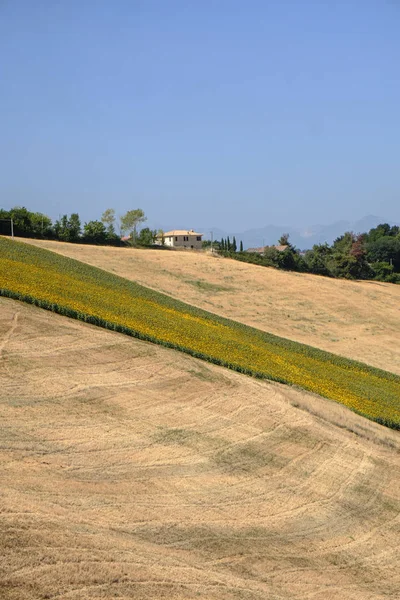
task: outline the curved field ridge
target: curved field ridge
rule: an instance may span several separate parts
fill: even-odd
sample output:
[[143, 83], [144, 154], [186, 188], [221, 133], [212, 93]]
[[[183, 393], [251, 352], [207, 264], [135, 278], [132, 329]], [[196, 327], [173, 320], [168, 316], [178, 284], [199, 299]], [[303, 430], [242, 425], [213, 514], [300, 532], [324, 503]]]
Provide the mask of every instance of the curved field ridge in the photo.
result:
[[150, 344], [8, 299], [0, 298], [0, 549], [0, 600], [311, 600], [398, 600], [400, 585], [400, 434], [356, 415], [343, 406], [295, 388], [253, 379], [156, 345]]
[[247, 374], [297, 386], [339, 402], [364, 416], [394, 428], [400, 428], [400, 377], [311, 347], [284, 339], [209, 313], [99, 269], [36, 247], [2, 238], [0, 242], [0, 294], [32, 303], [49, 310], [143, 339], [175, 348], [195, 356]]

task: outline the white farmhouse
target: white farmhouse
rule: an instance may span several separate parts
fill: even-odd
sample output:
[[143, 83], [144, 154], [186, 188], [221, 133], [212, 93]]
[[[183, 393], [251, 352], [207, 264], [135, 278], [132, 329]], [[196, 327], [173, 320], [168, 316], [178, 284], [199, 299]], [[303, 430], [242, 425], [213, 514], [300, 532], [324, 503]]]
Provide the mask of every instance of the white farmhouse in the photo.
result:
[[164, 245], [171, 247], [181, 248], [202, 249], [202, 238], [203, 234], [195, 232], [192, 228], [192, 230], [174, 230], [166, 232], [162, 235], [157, 235], [157, 244], [160, 245], [162, 244], [162, 239], [164, 239]]

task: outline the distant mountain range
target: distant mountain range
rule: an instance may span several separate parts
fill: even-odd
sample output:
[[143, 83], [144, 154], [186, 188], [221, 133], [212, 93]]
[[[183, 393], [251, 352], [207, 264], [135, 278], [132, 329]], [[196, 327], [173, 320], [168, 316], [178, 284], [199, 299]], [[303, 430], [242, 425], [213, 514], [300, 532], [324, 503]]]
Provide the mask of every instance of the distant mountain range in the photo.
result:
[[[303, 228], [299, 228], [282, 225], [267, 225], [261, 228], [247, 230], [243, 232], [228, 232], [218, 228], [208, 227], [200, 229], [205, 232], [213, 231], [213, 237], [216, 241], [229, 236], [231, 240], [234, 235], [238, 243], [242, 239], [244, 248], [257, 247], [276, 244], [280, 236], [284, 233], [289, 233], [291, 243], [301, 250], [311, 249], [314, 244], [326, 243], [331, 244], [333, 241], [347, 231], [352, 231], [356, 233], [361, 233], [366, 232], [382, 223], [389, 222], [391, 225], [398, 224], [381, 217], [370, 215], [356, 221], [347, 221], [343, 220], [327, 225], [316, 225]], [[210, 235], [206, 234], [204, 239], [209, 239]]]

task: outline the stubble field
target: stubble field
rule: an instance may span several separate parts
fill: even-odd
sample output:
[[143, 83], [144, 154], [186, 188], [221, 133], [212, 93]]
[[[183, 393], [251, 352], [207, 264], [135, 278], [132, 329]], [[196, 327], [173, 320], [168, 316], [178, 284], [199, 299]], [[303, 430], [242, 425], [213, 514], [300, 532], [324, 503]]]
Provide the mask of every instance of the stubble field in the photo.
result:
[[162, 250], [141, 250], [80, 245], [56, 242], [26, 239], [22, 240], [88, 263], [168, 294], [196, 306], [272, 333], [354, 359], [395, 373], [400, 374], [400, 286], [379, 282], [358, 282], [332, 279], [306, 274], [290, 273], [193, 252], [174, 252]]
[[255, 380], [169, 350], [62, 317], [0, 297], [0, 417], [1, 421], [0, 530], [0, 597], [6, 600], [130, 598], [308, 600], [378, 600], [399, 598], [400, 470], [400, 435], [356, 415], [338, 404], [281, 385]]

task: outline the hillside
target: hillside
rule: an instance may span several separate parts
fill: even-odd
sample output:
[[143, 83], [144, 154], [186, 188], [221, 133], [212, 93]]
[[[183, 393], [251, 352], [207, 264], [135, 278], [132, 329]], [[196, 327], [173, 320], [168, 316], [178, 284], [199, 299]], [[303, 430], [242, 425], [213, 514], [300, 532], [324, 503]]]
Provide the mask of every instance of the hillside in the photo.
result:
[[92, 266], [35, 246], [0, 238], [0, 295], [28, 302], [55, 312], [144, 340], [179, 350], [206, 361], [257, 377], [297, 386], [343, 404], [362, 415], [393, 428], [400, 429], [400, 377], [394, 374], [261, 331], [192, 306], [156, 291]]
[[29, 600], [55, 597], [76, 600], [119, 598], [151, 599], [302, 600], [380, 600], [399, 597], [400, 434], [363, 419], [337, 404], [285, 386], [255, 380], [197, 360], [177, 352], [78, 322], [11, 300], [0, 298], [0, 406], [1, 432], [0, 597], [5, 600]]
[[400, 286], [378, 282], [360, 282], [337, 280], [305, 274], [290, 273], [215, 257], [199, 253], [100, 247], [34, 240], [23, 240], [102, 268], [185, 301], [194, 305], [263, 330], [367, 363], [374, 366], [400, 374]]

